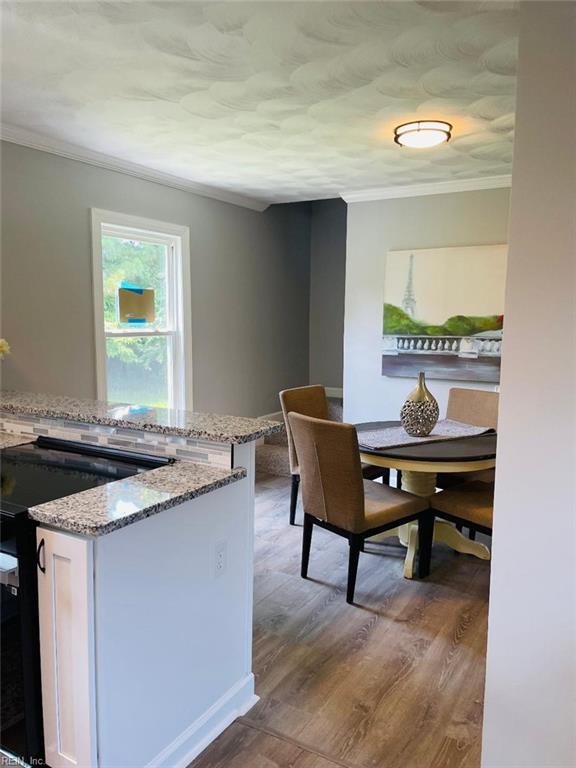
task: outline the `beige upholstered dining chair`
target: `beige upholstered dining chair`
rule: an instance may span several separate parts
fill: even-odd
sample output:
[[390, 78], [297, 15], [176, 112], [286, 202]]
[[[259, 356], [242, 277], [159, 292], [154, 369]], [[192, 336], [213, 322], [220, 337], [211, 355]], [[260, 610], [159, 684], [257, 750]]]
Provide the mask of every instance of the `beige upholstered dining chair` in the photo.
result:
[[450, 388], [449, 394], [446, 417], [453, 420], [463, 422], [477, 426], [487, 427], [496, 430], [498, 421], [499, 394], [493, 391], [459, 388]]
[[[318, 385], [310, 385], [281, 391], [279, 395], [287, 433], [290, 466], [292, 479], [290, 507], [290, 524], [294, 526], [300, 478], [300, 472], [298, 459], [287, 415], [291, 412], [299, 413], [304, 415], [326, 420], [330, 418], [328, 402], [324, 386]], [[362, 465], [363, 476], [367, 479], [374, 480], [382, 477], [386, 483], [389, 479], [389, 470], [369, 465]]]
[[[476, 531], [492, 536], [493, 514], [494, 484], [479, 481], [464, 482], [453, 488], [437, 493], [430, 498], [431, 513], [434, 517], [438, 517], [456, 523], [457, 528], [468, 527], [472, 533], [471, 538], [475, 538]], [[429, 565], [431, 558], [431, 553], [433, 536], [429, 536], [427, 528], [426, 533], [421, 539], [419, 545], [421, 549], [420, 556]]]
[[[304, 522], [301, 574], [304, 579], [307, 575], [313, 527], [315, 525], [349, 539], [349, 560], [346, 602], [353, 603], [359, 556], [367, 537], [418, 519], [419, 535], [424, 542], [432, 538], [432, 519], [428, 512], [428, 500], [382, 484], [365, 480], [362, 475], [357, 435], [355, 426], [288, 412], [288, 420], [298, 458], [303, 490]], [[427, 543], [423, 548], [424, 557], [419, 557], [419, 577], [426, 577], [430, 565], [426, 560], [431, 548]]]
[[[493, 391], [459, 388], [450, 388], [449, 393], [446, 418], [489, 429], [497, 430], [499, 399], [499, 394]], [[467, 473], [440, 473], [437, 477], [437, 487], [445, 489], [454, 487], [464, 482], [477, 481], [488, 483], [495, 483], [495, 473], [493, 469]]]

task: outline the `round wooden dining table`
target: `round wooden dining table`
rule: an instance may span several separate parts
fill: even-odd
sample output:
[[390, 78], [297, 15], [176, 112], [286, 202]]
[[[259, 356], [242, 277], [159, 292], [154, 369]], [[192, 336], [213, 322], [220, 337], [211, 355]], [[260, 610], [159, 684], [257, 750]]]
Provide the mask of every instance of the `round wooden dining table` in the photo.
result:
[[[494, 432], [476, 436], [425, 442], [397, 447], [374, 449], [362, 446], [362, 432], [376, 430], [400, 425], [400, 421], [381, 421], [356, 424], [360, 449], [360, 459], [364, 463], [401, 471], [401, 489], [421, 497], [430, 498], [435, 492], [438, 473], [464, 473], [495, 468], [497, 436]], [[459, 552], [473, 555], [482, 559], [490, 559], [490, 551], [486, 545], [469, 539], [460, 533], [453, 524], [442, 520], [435, 520], [434, 541], [444, 543]], [[396, 535], [407, 550], [404, 566], [404, 577], [412, 578], [418, 538], [416, 523], [410, 523], [399, 528], [387, 531], [368, 540], [374, 543]]]

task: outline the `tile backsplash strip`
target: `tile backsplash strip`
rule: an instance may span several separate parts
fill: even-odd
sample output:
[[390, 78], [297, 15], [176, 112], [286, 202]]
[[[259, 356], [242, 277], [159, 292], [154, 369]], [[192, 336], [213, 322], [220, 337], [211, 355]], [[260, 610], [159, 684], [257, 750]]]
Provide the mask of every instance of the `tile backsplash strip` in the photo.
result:
[[232, 446], [228, 444], [129, 429], [79, 423], [62, 420], [15, 415], [0, 412], [0, 431], [36, 436], [42, 435], [60, 439], [97, 444], [114, 448], [177, 458], [229, 469], [232, 461]]

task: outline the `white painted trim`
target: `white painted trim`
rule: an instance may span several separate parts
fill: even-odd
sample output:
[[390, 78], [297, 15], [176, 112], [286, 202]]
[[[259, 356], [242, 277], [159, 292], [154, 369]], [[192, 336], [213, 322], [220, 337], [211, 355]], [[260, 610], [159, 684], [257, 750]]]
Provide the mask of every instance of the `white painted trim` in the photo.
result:
[[166, 173], [61, 140], [45, 136], [20, 127], [3, 124], [0, 127], [0, 138], [6, 141], [95, 166], [118, 172], [216, 200], [261, 212], [267, 209], [271, 203], [237, 193], [206, 185]]
[[[0, 125], [0, 138], [5, 141], [128, 175], [223, 202], [261, 212], [267, 209], [272, 203], [245, 195], [206, 185], [150, 168], [61, 140], [45, 136], [20, 127], [4, 124]], [[432, 182], [403, 186], [374, 188], [341, 192], [340, 197], [349, 203], [457, 192], [472, 191], [487, 189], [506, 188], [511, 186], [511, 174], [493, 177]], [[326, 199], [326, 193], [321, 195], [277, 201], [283, 203], [309, 201]]]
[[181, 237], [180, 269], [181, 273], [181, 298], [182, 304], [179, 309], [183, 332], [183, 353], [184, 395], [187, 410], [193, 410], [193, 343], [192, 326], [191, 267], [190, 240], [190, 232], [187, 226], [186, 231]]
[[189, 230], [187, 226], [139, 216], [116, 211], [112, 211], [96, 208], [91, 208], [93, 215], [99, 216], [101, 222], [111, 226], [117, 226], [121, 228], [130, 228], [140, 230], [145, 234], [170, 235], [185, 237]]
[[101, 216], [103, 212], [97, 209], [91, 209], [92, 271], [92, 285], [95, 352], [96, 376], [96, 389], [97, 399], [102, 400], [106, 398], [107, 387], [106, 366], [106, 341], [104, 324], [103, 320], [104, 310], [101, 241]]
[[340, 195], [345, 202], [350, 203], [363, 202], [441, 194], [503, 188], [511, 187], [511, 174], [491, 177], [472, 179], [462, 179], [437, 182], [431, 182], [402, 186], [373, 188], [369, 189], [342, 192]]
[[257, 418], [275, 421], [283, 421], [283, 414], [281, 410], [279, 411], [262, 415], [258, 417]]
[[191, 295], [190, 238], [189, 228], [183, 225], [151, 219], [133, 215], [93, 208], [91, 212], [92, 263], [94, 326], [96, 357], [96, 374], [97, 398], [103, 400], [107, 400], [106, 354], [106, 335], [103, 320], [104, 311], [101, 238], [102, 226], [125, 228], [157, 236], [160, 241], [163, 235], [165, 243], [172, 245], [174, 241], [165, 237], [177, 238], [180, 246], [175, 258], [180, 267], [180, 277], [175, 288], [177, 303], [176, 311], [182, 338], [182, 353], [176, 369], [183, 377], [181, 392], [185, 401], [185, 410], [193, 410], [193, 385]]
[[154, 758], [149, 762], [146, 768], [185, 768], [236, 719], [247, 713], [257, 702], [259, 698], [254, 692], [254, 675], [250, 673], [240, 680], [233, 686], [204, 713], [178, 736]]
[[[325, 387], [327, 397], [332, 398], [343, 398], [343, 388], [333, 387]], [[262, 415], [256, 418], [271, 420], [274, 421], [278, 421], [283, 423], [283, 414], [281, 410], [279, 411]]]

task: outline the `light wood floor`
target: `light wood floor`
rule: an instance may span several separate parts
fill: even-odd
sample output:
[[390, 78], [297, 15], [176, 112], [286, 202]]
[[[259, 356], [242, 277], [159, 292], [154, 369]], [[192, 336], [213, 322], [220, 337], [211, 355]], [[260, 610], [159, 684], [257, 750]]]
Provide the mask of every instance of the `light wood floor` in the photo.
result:
[[435, 545], [431, 576], [423, 582], [402, 579], [403, 548], [369, 545], [360, 559], [355, 606], [345, 604], [348, 547], [345, 540], [315, 528], [308, 580], [299, 578], [301, 526], [288, 526], [289, 478], [261, 477], [257, 482], [254, 644], [254, 666], [259, 703], [244, 717], [235, 722], [192, 764], [193, 768], [448, 768], [479, 766], [485, 663], [489, 573], [489, 563]]

